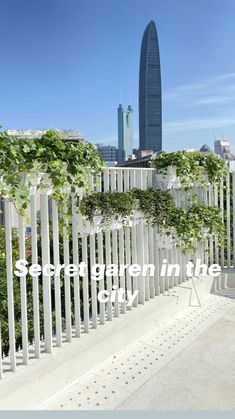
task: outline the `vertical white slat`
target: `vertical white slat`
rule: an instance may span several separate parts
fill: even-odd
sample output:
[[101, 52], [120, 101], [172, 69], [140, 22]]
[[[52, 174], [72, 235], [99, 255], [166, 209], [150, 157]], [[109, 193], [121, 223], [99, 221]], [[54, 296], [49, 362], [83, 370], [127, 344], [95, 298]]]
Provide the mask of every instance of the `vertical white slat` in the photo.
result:
[[[91, 279], [91, 294], [92, 322], [92, 326], [95, 330], [97, 327], [97, 281], [93, 279]], [[90, 265], [91, 267], [95, 265], [96, 261], [96, 256], [95, 239], [95, 235], [93, 234], [91, 235], [90, 236]]]
[[[26, 276], [20, 277], [20, 281], [21, 315], [21, 320], [22, 342], [23, 364], [27, 365], [29, 360], [28, 349], [28, 327], [27, 304], [27, 293]], [[18, 217], [19, 245], [19, 258], [25, 260], [25, 229], [24, 220], [23, 216], [19, 215]]]
[[110, 189], [110, 182], [109, 171], [107, 170], [105, 171], [104, 171], [103, 175], [104, 187], [104, 191], [109, 191]]
[[[40, 322], [39, 299], [39, 290], [38, 277], [33, 277], [32, 281], [33, 283], [33, 312], [34, 334], [34, 344], [35, 358], [40, 358]], [[31, 244], [32, 260], [32, 264], [38, 264], [37, 236], [37, 226], [36, 203], [36, 197], [34, 193], [30, 198], [30, 207], [31, 229]]]
[[116, 170], [114, 169], [112, 169], [110, 173], [110, 185], [111, 191], [115, 191], [117, 189], [116, 176]]
[[[61, 284], [60, 275], [55, 275], [54, 280], [54, 287], [55, 307], [56, 329], [56, 338], [57, 346], [60, 347], [62, 346], [62, 330], [61, 307]], [[59, 242], [59, 238], [58, 215], [58, 210], [56, 202], [52, 199], [52, 217], [53, 239], [53, 260], [54, 266], [60, 265]]]
[[[124, 232], [122, 227], [118, 232], [118, 239], [119, 237], [118, 244], [119, 264], [119, 265], [124, 264]], [[123, 170], [118, 170], [117, 175], [117, 180], [118, 190], [119, 192], [123, 192], [123, 178], [125, 175], [123, 174]], [[125, 275], [121, 276], [120, 277], [119, 279], [120, 283], [120, 288], [126, 289], [125, 284]], [[121, 313], [125, 313], [126, 311], [126, 305], [125, 301], [121, 303]], [[125, 169], [124, 172], [125, 174]]]
[[185, 254], [181, 252], [182, 257], [181, 261], [182, 259], [182, 264], [181, 268], [182, 274], [182, 282], [185, 282], [186, 280], [186, 256]]
[[[126, 264], [130, 264], [130, 232], [129, 228], [125, 228], [123, 229], [124, 239], [124, 263]], [[129, 169], [125, 169], [123, 174], [124, 178], [124, 192], [128, 191], [130, 188], [130, 171]], [[128, 271], [125, 271], [124, 279], [125, 287], [126, 290], [131, 290], [131, 279], [129, 274]], [[129, 311], [132, 307], [128, 307]]]
[[227, 267], [230, 268], [231, 262], [231, 236], [230, 217], [230, 174], [228, 171], [228, 174], [226, 178], [226, 221], [227, 239]]
[[[119, 234], [119, 264], [121, 265], [125, 263], [124, 260], [124, 229], [122, 228], [118, 230]], [[121, 287], [124, 291], [126, 290], [125, 281], [125, 275], [121, 275], [123, 276], [120, 276], [120, 289]], [[121, 313], [125, 313], [126, 311], [126, 306], [125, 297], [124, 295], [124, 300], [125, 301], [121, 302]]]
[[[97, 234], [98, 250], [98, 262], [101, 266], [103, 263], [103, 234], [104, 233], [100, 232]], [[103, 325], [105, 324], [105, 305], [104, 303], [100, 303], [99, 305], [100, 313], [100, 324]], [[104, 278], [103, 278], [98, 282], [99, 290], [100, 291], [104, 290]]]
[[[175, 263], [180, 265], [180, 272], [179, 276], [175, 276], [174, 280], [174, 284], [177, 285], [181, 283], [182, 281], [182, 274], [181, 270], [182, 268], [180, 262], [180, 251], [178, 247], [177, 248], [177, 243], [175, 243], [174, 252]], [[182, 191], [179, 189], [174, 189], [173, 191], [173, 195], [175, 198], [176, 204], [177, 206], [181, 206], [181, 197]]]
[[133, 168], [130, 172], [130, 189], [132, 189], [136, 187], [136, 172]]
[[[136, 227], [137, 249], [137, 258], [138, 264], [142, 267], [143, 267], [144, 259], [144, 246], [147, 246], [147, 243], [144, 243], [143, 224], [142, 220]], [[139, 291], [138, 298], [138, 303], [143, 304], [144, 304], [145, 300], [145, 280], [146, 279], [139, 275], [138, 280], [138, 287]], [[135, 169], [136, 175], [136, 187], [140, 189], [143, 189], [143, 171], [138, 169]]]
[[[105, 261], [106, 267], [111, 264], [111, 248], [110, 231], [105, 231]], [[107, 303], [107, 318], [110, 322], [112, 319], [112, 302], [109, 300]], [[107, 276], [106, 279], [106, 288], [109, 293], [109, 295], [111, 295], [112, 289], [112, 277]]]
[[[170, 263], [175, 264], [174, 248], [172, 244], [172, 248], [169, 251], [169, 255]], [[174, 287], [175, 281], [175, 275], [176, 277], [175, 273], [173, 273], [170, 278], [169, 281], [169, 287], [172, 288]]]
[[[110, 231], [105, 231], [105, 260], [106, 268], [110, 263], [111, 265], [111, 246]], [[107, 171], [105, 172], [104, 173], [104, 191], [106, 192], [110, 190], [110, 181], [109, 172]], [[107, 306], [107, 317], [110, 322], [112, 319], [112, 305], [111, 301], [108, 301]], [[106, 277], [106, 284], [107, 290], [109, 293], [109, 295], [111, 295], [112, 289], [112, 278], [110, 277]]]
[[[45, 350], [48, 354], [52, 352], [52, 324], [51, 301], [51, 281], [50, 277], [43, 276], [43, 301], [44, 323], [44, 328]], [[40, 196], [41, 221], [41, 241], [42, 263], [42, 267], [50, 263], [49, 237], [48, 207], [48, 197], [45, 193], [41, 193]]]
[[[209, 261], [209, 257], [208, 252], [209, 248], [208, 247], [208, 239], [206, 239], [205, 242], [205, 247], [204, 245], [205, 249], [204, 256], [205, 264], [208, 265]], [[208, 186], [205, 186], [203, 189], [203, 197], [205, 205], [208, 206]], [[199, 255], [196, 255], [196, 259], [197, 257]]]
[[7, 281], [7, 293], [8, 315], [9, 342], [10, 350], [10, 360], [11, 370], [14, 372], [16, 369], [16, 361], [15, 338], [15, 331], [14, 308], [13, 282], [12, 256], [12, 209], [10, 201], [6, 199], [4, 200], [5, 218], [5, 229], [6, 251], [6, 259]]
[[[89, 333], [89, 298], [88, 279], [88, 273], [86, 268], [85, 270], [85, 274], [82, 279], [83, 299], [83, 303], [84, 331], [85, 333]], [[87, 245], [87, 235], [82, 236], [82, 260], [86, 265], [88, 264]]]
[[142, 189], [143, 189], [143, 171], [139, 169], [135, 169], [136, 185], [137, 188]]
[[117, 187], [118, 191], [123, 192], [123, 170], [119, 169], [117, 171]]
[[[118, 239], [117, 230], [113, 230], [112, 233], [112, 263], [116, 265], [118, 265]], [[114, 313], [115, 317], [118, 317], [119, 315], [119, 311], [118, 294], [116, 294], [116, 296], [114, 304]], [[114, 276], [113, 279], [113, 283], [118, 289], [119, 287], [119, 278], [118, 276]]]
[[161, 269], [163, 261], [163, 259], [165, 259], [164, 249], [160, 248], [159, 249], [159, 281], [160, 293], [164, 293], [165, 291], [165, 277], [161, 275]]
[[[143, 238], [145, 245], [143, 250], [144, 254], [144, 261], [143, 259], [144, 264], [149, 264], [149, 234], [148, 236], [149, 229], [147, 224], [146, 226], [144, 222], [143, 229]], [[150, 298], [149, 278], [149, 275], [147, 274], [144, 279], [145, 285], [145, 299], [147, 302]]]
[[142, 183], [143, 183], [142, 187], [145, 191], [147, 188], [147, 170], [145, 169], [143, 169], [141, 170], [142, 174]]
[[[222, 216], [223, 222], [224, 220], [224, 179], [222, 179], [220, 184], [219, 203]], [[224, 246], [221, 247], [220, 258], [220, 264], [223, 269], [224, 267]]]
[[[149, 246], [148, 244], [147, 250], [149, 253], [149, 263], [154, 265], [154, 231], [152, 225], [149, 225], [148, 228]], [[150, 298], [154, 298], [155, 294], [155, 287], [154, 280], [154, 276], [150, 276], [149, 279], [149, 286]], [[155, 268], [156, 270], [156, 267]]]
[[[133, 264], [137, 264], [138, 260], [137, 253], [137, 226], [134, 225], [131, 229], [131, 263]], [[136, 291], [138, 291], [138, 279], [137, 277], [133, 277], [132, 279], [133, 285], [133, 292]], [[137, 293], [137, 296], [133, 303], [133, 306], [136, 307], [138, 306], [138, 301], [139, 297]]]
[[154, 187], [153, 186], [153, 170], [150, 170], [150, 168], [147, 172], [147, 189], [150, 188]]
[[[212, 235], [209, 240], [209, 263], [212, 264], [214, 263], [214, 242]], [[209, 202], [208, 200], [209, 207], [212, 207], [213, 205], [213, 200], [212, 189], [212, 185], [210, 185], [208, 186], [209, 192]]]
[[182, 282], [182, 268], [181, 255], [181, 251], [178, 247], [176, 250], [176, 256], [177, 262], [175, 263], [178, 263], [180, 267], [180, 273], [178, 277], [178, 284], [181, 284]]
[[[77, 212], [76, 206], [76, 199], [74, 195], [72, 195], [72, 248], [73, 258], [73, 262], [77, 267], [79, 264], [79, 256], [78, 235], [78, 224], [79, 216]], [[81, 334], [81, 312], [80, 289], [80, 279], [79, 272], [78, 274], [74, 276], [74, 282], [73, 280], [74, 288], [74, 301], [75, 323], [75, 336], [80, 338]]]
[[155, 226], [154, 231], [154, 237], [153, 235], [154, 243], [154, 259], [155, 269], [154, 282], [155, 294], [157, 297], [160, 293], [160, 287], [159, 272], [160, 264], [159, 253], [159, 249], [157, 245], [157, 229]]
[[233, 172], [232, 173], [232, 214], [233, 224], [232, 228], [233, 240], [233, 267], [235, 267], [235, 171]]
[[130, 170], [126, 169], [124, 171], [124, 192], [128, 190], [129, 188], [129, 171]]
[[[218, 241], [216, 237], [215, 237], [214, 241], [215, 249], [215, 263], [218, 264], [219, 264], [219, 256]], [[216, 184], [214, 187], [214, 203], [215, 207], [218, 207], [218, 188]]]
[[[112, 263], [116, 265], [118, 265], [118, 239], [117, 230], [112, 230]], [[111, 191], [115, 191], [117, 188], [117, 174], [115, 169], [111, 169]], [[115, 317], [119, 317], [119, 310], [118, 295], [116, 292], [116, 296], [114, 304], [114, 313]], [[118, 289], [119, 287], [119, 280], [118, 276], [114, 276], [113, 279], [113, 285], [115, 285]]]
[[[172, 255], [173, 259], [173, 263], [176, 264], [178, 263], [177, 254], [177, 252], [176, 243], [173, 244], [172, 254], [173, 256]], [[174, 275], [173, 282], [173, 286], [177, 286], [178, 284], [178, 276], [176, 275]]]
[[[125, 228], [124, 229], [125, 250], [125, 264], [130, 265], [131, 265], [131, 248], [130, 233], [130, 229], [131, 228], [127, 227]], [[129, 270], [127, 270], [126, 275], [126, 289], [132, 292], [132, 288], [131, 279], [129, 272]], [[129, 306], [128, 309], [129, 311], [131, 308], [131, 306]]]
[[[167, 267], [169, 264], [169, 251], [167, 248], [163, 250], [164, 257], [167, 261]], [[169, 289], [169, 277], [167, 274], [165, 277], [165, 291], [168, 291]]]
[[94, 173], [92, 172], [91, 172], [88, 177], [87, 181], [88, 181], [89, 188], [92, 192], [95, 188], [94, 177]]
[[[65, 314], [66, 334], [66, 338], [67, 342], [71, 342], [72, 338], [72, 334], [71, 313], [71, 289], [70, 276], [66, 275], [66, 273], [64, 273], [64, 284], [65, 306]], [[66, 225], [63, 229], [63, 251], [64, 263], [66, 267], [70, 264], [69, 249], [69, 239], [68, 224], [66, 221]]]
[[[144, 261], [144, 246], [147, 246], [147, 243], [144, 242], [143, 223], [142, 220], [137, 226], [137, 257], [138, 263], [142, 269]], [[143, 304], [145, 303], [145, 278], [139, 275], [138, 280], [138, 284], [139, 294], [138, 303]]]
[[102, 173], [101, 173], [97, 176], [96, 177], [96, 190], [97, 192], [101, 192], [102, 188]]

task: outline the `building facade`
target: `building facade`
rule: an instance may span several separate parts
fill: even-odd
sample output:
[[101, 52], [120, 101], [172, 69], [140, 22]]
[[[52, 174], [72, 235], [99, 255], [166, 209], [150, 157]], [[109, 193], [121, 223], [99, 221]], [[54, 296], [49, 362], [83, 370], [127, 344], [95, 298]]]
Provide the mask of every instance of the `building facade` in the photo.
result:
[[117, 159], [118, 151], [116, 147], [112, 145], [95, 144], [98, 152], [101, 159], [105, 161], [108, 166], [113, 166], [117, 163]]
[[222, 158], [226, 160], [234, 160], [235, 158], [231, 151], [231, 149], [229, 141], [224, 139], [219, 139], [214, 141], [214, 152]]
[[153, 150], [149, 150], [137, 149], [133, 149], [133, 153], [136, 159], [139, 159], [147, 156], [151, 156], [153, 154]]
[[156, 27], [154, 21], [151, 21], [146, 28], [143, 36], [141, 48], [139, 78], [139, 139], [140, 149], [158, 151], [162, 150], [162, 102], [161, 79], [160, 60], [158, 40]]
[[125, 110], [121, 104], [120, 104], [118, 108], [118, 162], [121, 162], [127, 160], [129, 156], [131, 156], [133, 152], [133, 110], [131, 106], [129, 105], [127, 109]]

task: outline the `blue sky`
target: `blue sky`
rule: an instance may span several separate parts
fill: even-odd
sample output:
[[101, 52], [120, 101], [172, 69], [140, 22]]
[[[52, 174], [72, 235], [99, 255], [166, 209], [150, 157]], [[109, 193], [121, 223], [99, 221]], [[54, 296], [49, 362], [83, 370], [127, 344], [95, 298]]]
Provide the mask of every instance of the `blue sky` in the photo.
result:
[[138, 74], [141, 39], [146, 25], [151, 20], [155, 20], [159, 36], [163, 95], [163, 149], [171, 150], [189, 147], [198, 148], [204, 143], [212, 146], [214, 136], [224, 136], [230, 139], [235, 152], [235, 4], [234, 0], [85, 0], [0, 0], [0, 60], [0, 123], [6, 128], [71, 128], [80, 130], [91, 141], [115, 144], [117, 140], [117, 107], [120, 101], [126, 106], [131, 102], [134, 110], [136, 145], [138, 140]]

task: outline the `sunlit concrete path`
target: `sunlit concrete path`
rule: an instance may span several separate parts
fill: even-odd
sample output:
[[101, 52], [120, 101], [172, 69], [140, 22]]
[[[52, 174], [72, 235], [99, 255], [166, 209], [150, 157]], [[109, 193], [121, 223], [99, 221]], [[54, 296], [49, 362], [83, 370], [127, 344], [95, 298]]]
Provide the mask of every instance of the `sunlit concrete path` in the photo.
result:
[[189, 308], [181, 314], [174, 317], [170, 323], [156, 327], [123, 350], [108, 359], [52, 398], [41, 407], [51, 409], [134, 409], [158, 410], [171, 409], [235, 409], [235, 290], [230, 290], [222, 295], [210, 295], [203, 299], [201, 303]]

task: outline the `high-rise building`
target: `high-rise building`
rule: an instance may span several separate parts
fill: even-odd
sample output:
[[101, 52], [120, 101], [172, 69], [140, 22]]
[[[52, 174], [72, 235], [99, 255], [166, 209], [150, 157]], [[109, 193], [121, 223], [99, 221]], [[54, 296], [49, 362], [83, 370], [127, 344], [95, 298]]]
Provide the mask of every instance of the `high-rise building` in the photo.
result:
[[139, 139], [140, 149], [159, 151], [162, 149], [162, 102], [161, 81], [160, 60], [158, 40], [156, 27], [154, 21], [151, 21], [147, 26], [144, 33], [142, 41], [140, 59], [139, 82]]
[[133, 110], [131, 106], [129, 105], [126, 111], [121, 104], [120, 104], [118, 108], [118, 161], [120, 162], [124, 161], [128, 159], [128, 157], [132, 155], [133, 145]]
[[100, 157], [103, 160], [109, 165], [112, 165], [109, 163], [113, 163], [112, 166], [116, 164], [117, 162], [117, 149], [115, 146], [111, 145], [96, 144], [96, 147]]
[[222, 158], [226, 160], [234, 160], [235, 158], [231, 151], [231, 149], [229, 141], [224, 139], [219, 139], [214, 141], [214, 152], [220, 156]]

